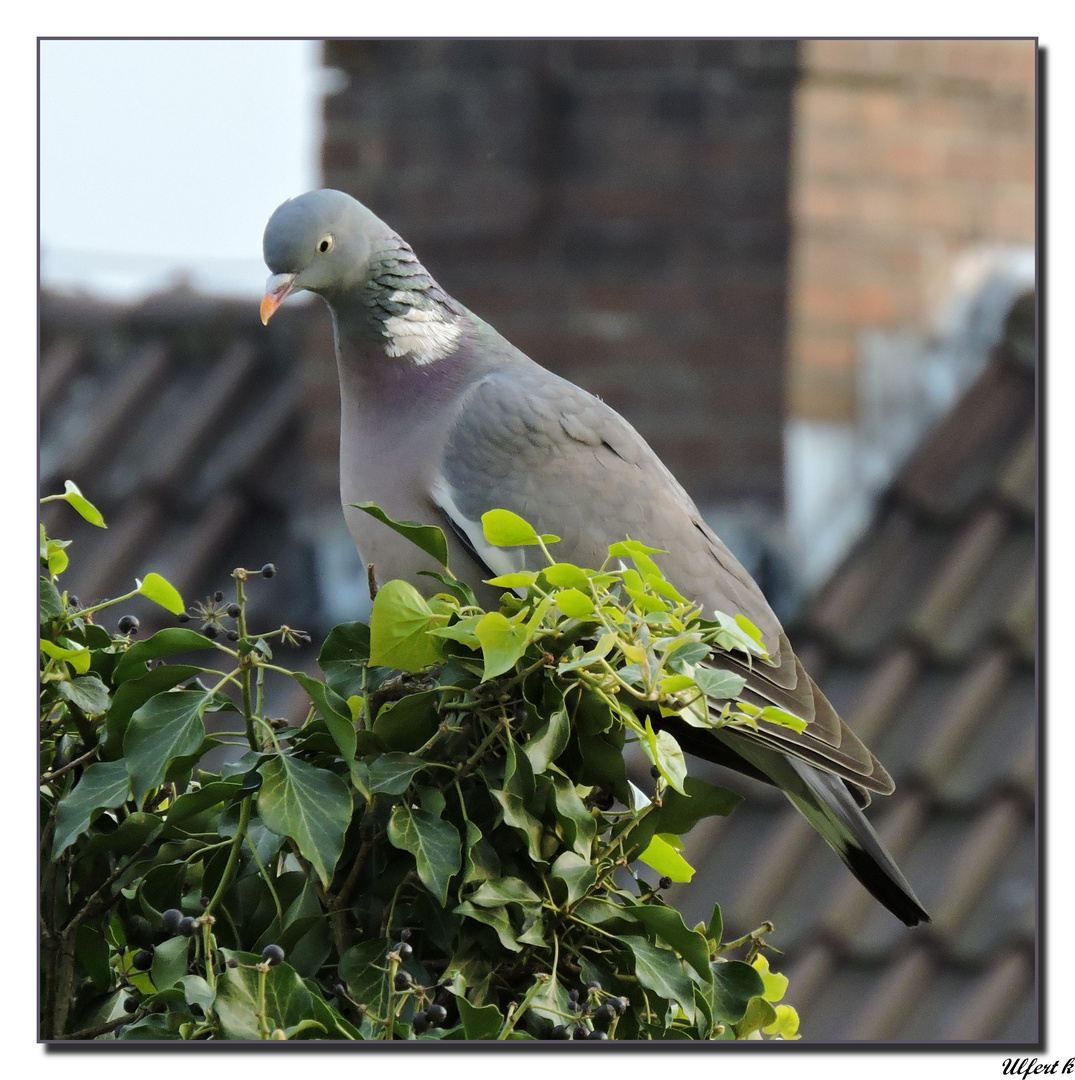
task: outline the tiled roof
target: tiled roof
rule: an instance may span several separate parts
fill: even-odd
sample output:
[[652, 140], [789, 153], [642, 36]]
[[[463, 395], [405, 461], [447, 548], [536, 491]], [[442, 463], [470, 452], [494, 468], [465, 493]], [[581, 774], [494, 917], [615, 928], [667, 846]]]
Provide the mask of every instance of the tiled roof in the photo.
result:
[[[40, 484], [42, 495], [62, 491], [64, 479], [72, 479], [106, 516], [107, 531], [91, 527], [62, 503], [41, 507], [48, 534], [73, 540], [72, 561], [62, 584], [84, 604], [132, 590], [135, 578], [154, 570], [173, 582], [188, 604], [222, 588], [231, 596], [230, 571], [237, 566], [257, 568], [272, 560], [280, 570], [275, 579], [249, 588], [251, 618], [268, 627], [284, 623], [309, 630], [317, 611], [307, 548], [295, 535], [291, 512], [309, 471], [299, 452], [303, 402], [300, 358], [309, 312], [297, 305], [266, 328], [260, 324], [257, 301], [209, 299], [179, 288], [133, 307], [45, 292], [41, 298], [40, 435]], [[143, 637], [175, 619], [139, 597], [115, 612], [138, 614]]]
[[1034, 1040], [1037, 1036], [1035, 957], [1037, 844], [1035, 828], [1036, 658], [1035, 575], [1036, 446], [1033, 295], [1017, 300], [988, 368], [921, 448], [885, 496], [870, 529], [790, 634], [803, 660], [837, 708], [892, 772], [898, 791], [874, 802], [870, 817], [933, 917], [933, 924], [908, 930], [871, 899], [778, 792], [749, 782], [748, 800], [727, 820], [712, 823], [704, 839], [691, 837], [697, 876], [675, 899], [697, 919], [709, 917], [705, 905], [720, 897], [729, 933], [745, 933], [766, 916], [777, 924], [773, 943], [786, 954], [772, 965], [792, 978], [788, 1000], [800, 1010], [805, 1038], [815, 1040]]

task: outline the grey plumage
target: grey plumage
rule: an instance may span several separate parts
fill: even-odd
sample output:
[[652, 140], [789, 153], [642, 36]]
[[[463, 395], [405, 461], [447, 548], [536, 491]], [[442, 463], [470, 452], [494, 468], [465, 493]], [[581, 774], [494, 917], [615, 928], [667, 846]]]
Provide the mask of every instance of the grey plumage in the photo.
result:
[[668, 721], [685, 750], [778, 785], [873, 894], [909, 926], [929, 918], [862, 813], [871, 793], [888, 794], [894, 789], [888, 773], [842, 721], [795, 657], [784, 631], [755, 582], [704, 521], [691, 499], [634, 429], [605, 403], [536, 364], [440, 288], [404, 241], [366, 208], [343, 192], [315, 190], [278, 207], [266, 227], [263, 254], [272, 272], [261, 313], [265, 322], [290, 292], [305, 289], [323, 296], [332, 314], [341, 391], [341, 492], [345, 516], [364, 561], [373, 564], [379, 581], [401, 577], [430, 592], [437, 586], [417, 571], [436, 568], [432, 561], [351, 503], [373, 500], [396, 520], [444, 521], [452, 568], [490, 605], [500, 593], [482, 580], [511, 569], [540, 568], [535, 549], [492, 549], [481, 536], [480, 515], [498, 506], [521, 515], [538, 529], [562, 536], [557, 556], [584, 566], [600, 566], [611, 543], [629, 536], [668, 551], [660, 565], [677, 588], [706, 609], [745, 614], [761, 631], [771, 662], [747, 668], [727, 657], [722, 661], [747, 677], [746, 699], [762, 704], [774, 703], [810, 722], [803, 734], [761, 721], [757, 731], [705, 731]]

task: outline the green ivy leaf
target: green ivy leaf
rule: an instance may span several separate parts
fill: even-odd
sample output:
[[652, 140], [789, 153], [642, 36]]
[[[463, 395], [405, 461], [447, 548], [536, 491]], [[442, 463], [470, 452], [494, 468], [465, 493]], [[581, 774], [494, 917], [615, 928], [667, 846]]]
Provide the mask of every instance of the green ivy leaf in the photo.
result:
[[395, 752], [379, 756], [370, 762], [370, 789], [372, 794], [380, 792], [393, 795], [402, 794], [409, 786], [416, 773], [426, 766], [426, 762], [421, 758], [408, 754]]
[[117, 664], [112, 677], [116, 683], [145, 675], [145, 670], [142, 666], [146, 661], [183, 653], [214, 648], [214, 642], [189, 628], [173, 627], [159, 631], [146, 640], [134, 643], [125, 652]]
[[85, 498], [76, 484], [70, 480], [66, 480], [64, 498], [83, 518], [91, 524], [101, 528], [107, 528], [102, 514], [90, 501]]
[[[262, 1036], [258, 1021], [260, 973], [252, 968], [262, 959], [257, 954], [236, 952], [224, 948], [223, 953], [226, 959], [236, 958], [244, 966], [226, 969], [218, 979], [214, 1006], [226, 1037], [232, 1039], [259, 1040]], [[265, 1010], [269, 1029], [287, 1028], [309, 1018], [312, 1011], [311, 995], [293, 968], [284, 962], [270, 967], [265, 976]]]
[[535, 904], [540, 905], [543, 900], [523, 880], [517, 877], [509, 876], [484, 882], [465, 898], [471, 903], [483, 907], [496, 907], [511, 903], [517, 903], [527, 905]]
[[597, 869], [590, 861], [573, 851], [564, 851], [553, 863], [551, 869], [552, 883], [562, 882], [564, 887], [562, 896], [558, 897], [558, 902], [572, 905], [576, 903], [593, 887], [597, 879]]
[[439, 694], [432, 690], [409, 695], [394, 702], [386, 703], [379, 711], [373, 723], [373, 733], [382, 744], [391, 750], [402, 751], [417, 751], [436, 731], [439, 721], [437, 706]]
[[722, 940], [723, 930], [723, 923], [722, 912], [719, 904], [715, 904], [709, 921], [706, 927], [706, 939], [712, 941], [719, 946]]
[[132, 715], [123, 742], [124, 755], [131, 782], [131, 789], [135, 799], [140, 802], [148, 790], [162, 784], [172, 760], [195, 754], [205, 738], [203, 714], [211, 696], [203, 691], [172, 691], [160, 693], [151, 698]]
[[337, 625], [329, 633], [320, 651], [318, 660], [328, 686], [344, 699], [363, 693], [365, 673], [370, 651], [370, 628], [360, 621]]
[[478, 623], [473, 630], [481, 645], [484, 661], [483, 681], [487, 681], [512, 669], [526, 651], [529, 640], [526, 628], [509, 621], [501, 612], [488, 612]]
[[448, 547], [444, 532], [440, 528], [409, 521], [394, 521], [376, 504], [372, 502], [349, 503], [349, 505], [364, 511], [399, 534], [428, 554], [443, 566], [448, 567]]
[[461, 842], [459, 834], [453, 825], [425, 811], [399, 803], [394, 809], [388, 825], [388, 837], [393, 847], [414, 854], [419, 878], [442, 905], [446, 903], [449, 881], [461, 868]]
[[172, 613], [177, 615], [185, 612], [186, 606], [179, 592], [165, 579], [160, 574], [150, 573], [141, 581], [136, 580], [137, 590], [143, 595]]
[[96, 675], [85, 675], [58, 683], [59, 694], [90, 716], [99, 715], [107, 711], [111, 702], [107, 688]]
[[184, 936], [176, 936], [160, 943], [153, 949], [153, 960], [150, 974], [154, 985], [158, 991], [168, 989], [177, 983], [187, 972], [190, 939]]
[[504, 509], [494, 509], [482, 515], [483, 534], [487, 542], [496, 547], [525, 546], [534, 546], [539, 544], [541, 539], [534, 528], [520, 516]]
[[685, 836], [703, 818], [713, 816], [727, 816], [743, 801], [743, 797], [736, 793], [709, 783], [697, 777], [687, 776], [683, 784], [683, 794], [673, 791], [665, 792], [661, 806], [650, 815], [654, 820], [655, 831]]
[[590, 597], [580, 590], [568, 587], [553, 594], [554, 602], [561, 612], [568, 617], [583, 620], [588, 619], [594, 616], [595, 606]]
[[783, 997], [787, 989], [789, 981], [786, 976], [771, 971], [768, 959], [760, 953], [751, 964], [761, 976], [764, 984], [763, 997], [771, 1003], [779, 1002]]
[[672, 907], [654, 903], [633, 905], [625, 910], [653, 934], [659, 937], [678, 952], [694, 970], [702, 981], [708, 984], [712, 982], [708, 942], [703, 934], [687, 928], [679, 911]]
[[57, 807], [51, 858], [56, 858], [91, 826], [93, 821], [103, 810], [118, 807], [129, 797], [129, 781], [126, 765], [123, 761], [94, 763], [87, 767], [74, 788], [61, 799]]
[[645, 849], [637, 856], [638, 860], [656, 870], [661, 876], [670, 878], [674, 882], [690, 882], [695, 870], [671, 844], [660, 835], [654, 835]]
[[281, 753], [271, 757], [258, 768], [263, 780], [257, 799], [258, 811], [265, 826], [274, 833], [292, 839], [317, 873], [323, 885], [328, 888], [337, 862], [342, 851], [345, 833], [351, 819], [353, 807], [351, 796], [344, 782], [334, 772], [316, 767], [290, 754]]
[[511, 952], [520, 952], [523, 947], [517, 940], [515, 932], [507, 913], [504, 907], [487, 908], [479, 907], [467, 901], [463, 901], [455, 908], [454, 912], [489, 926], [494, 930], [503, 946]]
[[620, 935], [620, 941], [629, 950], [633, 960], [636, 977], [641, 985], [653, 991], [666, 1000], [677, 1003], [690, 1020], [694, 1018], [694, 999], [691, 981], [685, 971], [682, 961], [672, 951], [655, 946], [644, 937], [632, 935]]
[[762, 997], [754, 997], [750, 1001], [742, 1019], [734, 1024], [734, 1028], [737, 1039], [745, 1039], [754, 1032], [768, 1025], [775, 1025], [777, 1020], [776, 1012], [773, 1006]]
[[733, 700], [738, 697], [745, 687], [746, 680], [743, 676], [726, 670], [709, 668], [699, 665], [694, 670], [693, 680], [700, 690], [709, 698], [716, 700]]
[[727, 1023], [737, 1023], [742, 1020], [752, 999], [756, 998], [763, 1000], [761, 996], [764, 992], [764, 983], [759, 973], [749, 965], [741, 961], [733, 961], [723, 963], [717, 962], [712, 965], [714, 988], [714, 1016]]
[[462, 995], [457, 995], [456, 1002], [467, 1040], [488, 1040], [495, 1039], [505, 1020], [496, 1005], [475, 1006]]
[[549, 583], [558, 588], [577, 590], [587, 594], [590, 587], [590, 578], [584, 570], [572, 563], [555, 563], [542, 571]]
[[523, 571], [501, 575], [486, 580], [486, 583], [497, 587], [510, 589], [523, 588], [530, 586], [537, 578], [539, 574], [535, 571]]
[[57, 644], [44, 638], [40, 639], [40, 650], [52, 659], [61, 660], [69, 664], [76, 674], [83, 675], [88, 672], [92, 658], [90, 649], [76, 643], [67, 642], [67, 639], [59, 639], [66, 644]]
[[144, 676], [122, 682], [115, 690], [112, 703], [105, 720], [105, 731], [102, 743], [102, 757], [109, 758], [119, 756], [130, 719], [134, 712], [151, 698], [201, 674], [204, 669], [190, 665], [163, 665], [149, 670]]
[[561, 697], [559, 706], [550, 713], [548, 720], [542, 727], [522, 748], [528, 759], [535, 774], [543, 773], [560, 755], [566, 748], [571, 734], [569, 717]]
[[50, 579], [43, 577], [39, 577], [39, 603], [40, 623], [45, 624], [64, 615], [65, 606], [59, 592]]
[[428, 633], [429, 628], [447, 623], [447, 616], [436, 615], [425, 600], [412, 585], [401, 580], [393, 580], [384, 584], [379, 590], [373, 604], [371, 619], [370, 663], [409, 672], [419, 671], [441, 659], [443, 654], [440, 642]]
[[346, 701], [323, 682], [300, 672], [295, 672], [292, 676], [305, 690], [317, 707], [345, 762], [349, 764], [354, 761], [357, 747], [357, 738], [355, 728]]

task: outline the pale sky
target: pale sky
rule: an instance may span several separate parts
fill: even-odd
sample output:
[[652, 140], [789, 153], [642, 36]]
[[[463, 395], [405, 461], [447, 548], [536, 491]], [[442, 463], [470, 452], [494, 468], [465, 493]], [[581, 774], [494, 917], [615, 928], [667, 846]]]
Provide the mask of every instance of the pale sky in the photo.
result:
[[326, 74], [320, 70], [318, 41], [147, 40], [54, 40], [41, 42], [41, 224], [43, 285], [131, 299], [184, 276], [202, 290], [243, 295], [259, 293], [267, 273], [261, 259], [261, 233], [272, 210], [287, 198], [317, 186], [320, 97]]

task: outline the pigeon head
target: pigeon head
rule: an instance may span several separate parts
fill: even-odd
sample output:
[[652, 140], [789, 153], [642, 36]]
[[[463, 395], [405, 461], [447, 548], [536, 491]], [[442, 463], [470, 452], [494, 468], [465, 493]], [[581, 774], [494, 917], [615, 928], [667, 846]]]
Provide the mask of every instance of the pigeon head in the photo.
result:
[[363, 205], [342, 191], [325, 189], [309, 192], [286, 201], [272, 215], [266, 227], [263, 240], [264, 259], [272, 274], [267, 283], [261, 310], [262, 321], [266, 324], [284, 299], [293, 292], [308, 290], [326, 298], [352, 287], [363, 279], [378, 238], [390, 233], [386, 225]]

